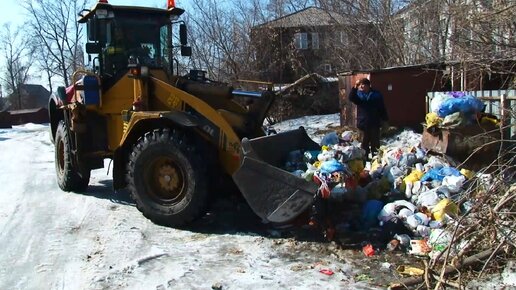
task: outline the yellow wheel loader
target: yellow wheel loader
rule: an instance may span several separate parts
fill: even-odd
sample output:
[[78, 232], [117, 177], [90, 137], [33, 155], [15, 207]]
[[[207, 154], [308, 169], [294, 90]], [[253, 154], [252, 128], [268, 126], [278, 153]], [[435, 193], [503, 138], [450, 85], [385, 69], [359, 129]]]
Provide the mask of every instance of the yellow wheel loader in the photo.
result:
[[[57, 94], [49, 99], [51, 136], [55, 146], [55, 162], [58, 185], [64, 191], [83, 191], [87, 189], [91, 170], [104, 167], [104, 158], [113, 159], [113, 186], [115, 190], [127, 188], [138, 209], [155, 223], [171, 226], [184, 225], [203, 214], [212, 188], [210, 181], [224, 174], [231, 175], [257, 215], [274, 222], [284, 222], [292, 219], [308, 208], [317, 189], [311, 184], [277, 168], [282, 155], [287, 155], [288, 151], [302, 147], [308, 149], [319, 148], [302, 130], [277, 135], [268, 140], [261, 125], [275, 97], [272, 91], [254, 92], [239, 91], [207, 79], [204, 72], [193, 70], [186, 76], [178, 75], [176, 52], [184, 56], [191, 56], [191, 48], [187, 46], [187, 33], [185, 24], [178, 17], [185, 12], [170, 1], [167, 9], [111, 5], [105, 0], [101, 0], [90, 10], [82, 10], [78, 22], [87, 25], [87, 37], [86, 50], [92, 69], [74, 72], [70, 88], [59, 87]], [[239, 97], [256, 98], [250, 106], [244, 107], [234, 100]], [[247, 145], [247, 151], [243, 152], [242, 139]], [[256, 176], [266, 172], [269, 176]]]

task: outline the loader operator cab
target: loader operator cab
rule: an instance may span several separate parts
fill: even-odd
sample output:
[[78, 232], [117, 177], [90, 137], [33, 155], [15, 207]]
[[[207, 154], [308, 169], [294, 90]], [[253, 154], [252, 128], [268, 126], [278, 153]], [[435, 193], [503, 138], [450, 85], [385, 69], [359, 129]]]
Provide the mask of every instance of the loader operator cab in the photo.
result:
[[80, 14], [79, 23], [87, 23], [88, 42], [86, 48], [87, 55], [94, 54], [98, 55], [93, 59], [93, 69], [102, 79], [112, 83], [115, 82], [128, 72], [128, 65], [163, 69], [169, 73], [173, 72], [174, 54], [174, 49], [180, 47], [183, 56], [191, 55], [191, 49], [186, 46], [186, 28], [185, 24], [180, 24], [180, 39], [181, 45], [172, 47], [172, 26], [184, 10], [172, 6], [168, 10], [140, 7], [118, 6], [112, 6], [105, 1], [100, 1], [92, 10], [84, 10]]

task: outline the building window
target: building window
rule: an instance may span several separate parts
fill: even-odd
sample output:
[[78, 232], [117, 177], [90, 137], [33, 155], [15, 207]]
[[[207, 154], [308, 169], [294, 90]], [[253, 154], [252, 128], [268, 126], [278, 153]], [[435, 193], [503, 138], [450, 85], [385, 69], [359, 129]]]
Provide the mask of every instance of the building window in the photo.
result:
[[327, 73], [331, 73], [332, 71], [332, 69], [331, 64], [324, 64], [324, 72]]
[[311, 48], [314, 49], [319, 49], [319, 34], [317, 33], [311, 33]]
[[307, 49], [308, 47], [308, 40], [307, 33], [296, 33], [294, 36], [295, 40], [294, 44], [296, 49]]

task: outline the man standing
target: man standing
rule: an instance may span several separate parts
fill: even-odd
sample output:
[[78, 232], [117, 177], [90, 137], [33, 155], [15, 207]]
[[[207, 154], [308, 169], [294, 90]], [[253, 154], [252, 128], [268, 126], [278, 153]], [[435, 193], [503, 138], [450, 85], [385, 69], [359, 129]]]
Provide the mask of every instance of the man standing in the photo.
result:
[[370, 81], [366, 78], [362, 78], [356, 82], [349, 95], [349, 100], [357, 106], [357, 126], [360, 131], [362, 138], [362, 142], [361, 146], [366, 152], [366, 157], [367, 159], [370, 152], [373, 157], [380, 146], [380, 128], [384, 122], [387, 122], [388, 117], [382, 94], [378, 91], [371, 88]]

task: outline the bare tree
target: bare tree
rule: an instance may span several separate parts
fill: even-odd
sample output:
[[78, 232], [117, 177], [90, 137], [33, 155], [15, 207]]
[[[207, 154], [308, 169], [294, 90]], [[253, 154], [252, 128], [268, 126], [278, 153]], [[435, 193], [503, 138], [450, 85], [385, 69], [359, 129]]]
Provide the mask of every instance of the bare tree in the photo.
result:
[[191, 63], [196, 67], [206, 69], [211, 77], [223, 81], [232, 81], [241, 78], [253, 77], [254, 72], [253, 66], [255, 59], [255, 55], [250, 42], [251, 28], [261, 22], [264, 16], [262, 7], [259, 1], [247, 1], [235, 0], [230, 3], [223, 4], [219, 1], [211, 0], [201, 0], [194, 3], [195, 13], [191, 14], [188, 19], [192, 34], [191, 41], [194, 53]]
[[71, 79], [71, 74], [76, 70], [84, 66], [83, 54], [81, 46], [82, 30], [82, 26], [78, 25], [76, 18], [77, 13], [85, 7], [88, 1], [84, 0], [59, 1], [45, 0], [33, 1], [29, 0], [24, 0], [23, 6], [28, 14], [28, 23], [27, 27], [29, 34], [34, 36], [32, 44], [38, 48], [37, 59], [38, 66], [45, 71], [50, 88], [52, 89], [52, 77], [56, 76], [60, 77], [65, 86], [69, 86]]
[[23, 99], [21, 90], [21, 86], [27, 82], [30, 77], [29, 71], [32, 61], [31, 62], [32, 51], [26, 39], [22, 37], [22, 31], [18, 28], [13, 31], [9, 24], [5, 24], [1, 32], [0, 49], [3, 53], [5, 60], [5, 66], [0, 79], [4, 85], [10, 102], [13, 109], [22, 109], [27, 100]]
[[[468, 0], [431, 0], [429, 1], [417, 1], [412, 4], [404, 11], [398, 15], [398, 29], [403, 32], [402, 37], [398, 37], [402, 42], [403, 60], [404, 64], [414, 64], [428, 62], [445, 61], [455, 65], [462, 76], [460, 89], [468, 89], [468, 84], [483, 84], [483, 79], [494, 73], [503, 77], [499, 81], [499, 86], [510, 87], [515, 78], [516, 42], [515, 38], [516, 26], [514, 20], [516, 16], [516, 3], [506, 0], [490, 1]], [[464, 79], [464, 75], [468, 75], [468, 79]], [[452, 83], [454, 76], [450, 76]]]

